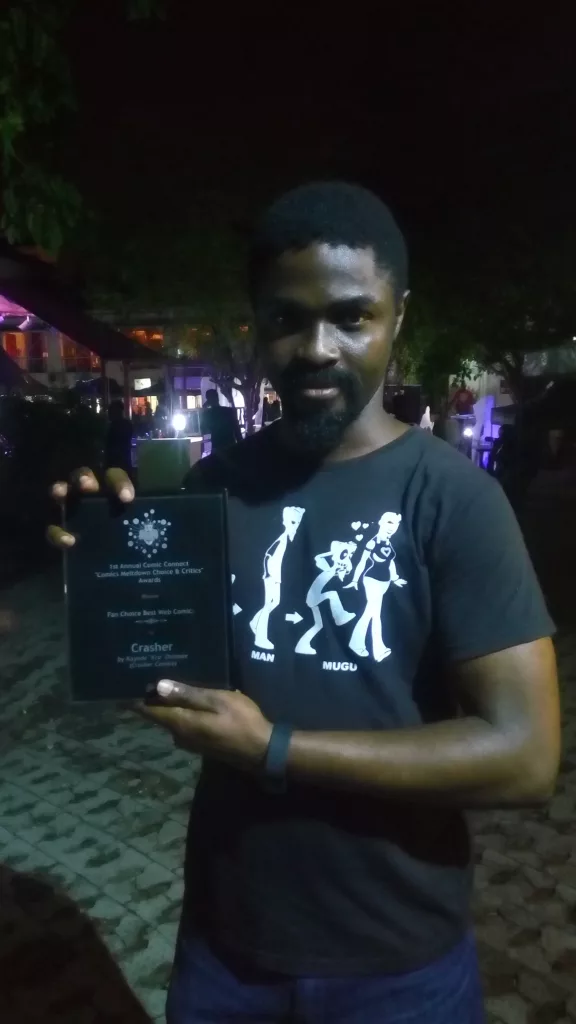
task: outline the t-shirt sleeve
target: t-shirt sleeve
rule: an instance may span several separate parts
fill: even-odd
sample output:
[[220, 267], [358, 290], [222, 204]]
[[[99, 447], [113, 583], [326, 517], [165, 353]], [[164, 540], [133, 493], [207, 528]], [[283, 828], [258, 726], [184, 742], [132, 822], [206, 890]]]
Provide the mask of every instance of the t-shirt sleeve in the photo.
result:
[[433, 544], [431, 579], [434, 623], [444, 656], [451, 662], [472, 659], [553, 635], [555, 630], [520, 529], [512, 509], [499, 484], [479, 471], [473, 485], [466, 486], [466, 495], [460, 495], [439, 529]]

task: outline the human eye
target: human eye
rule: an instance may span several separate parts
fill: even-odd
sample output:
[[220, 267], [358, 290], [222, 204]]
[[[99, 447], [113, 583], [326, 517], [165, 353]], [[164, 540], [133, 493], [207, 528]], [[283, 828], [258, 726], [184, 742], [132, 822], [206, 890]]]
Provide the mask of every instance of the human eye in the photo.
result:
[[354, 315], [350, 315], [344, 318], [341, 322], [342, 325], [345, 330], [352, 331], [361, 330], [366, 324], [370, 318], [366, 313], [359, 313]]
[[338, 310], [336, 320], [338, 327], [347, 332], [353, 332], [362, 330], [372, 319], [372, 314], [365, 307], [355, 304], [351, 304], [348, 306], [343, 306]]

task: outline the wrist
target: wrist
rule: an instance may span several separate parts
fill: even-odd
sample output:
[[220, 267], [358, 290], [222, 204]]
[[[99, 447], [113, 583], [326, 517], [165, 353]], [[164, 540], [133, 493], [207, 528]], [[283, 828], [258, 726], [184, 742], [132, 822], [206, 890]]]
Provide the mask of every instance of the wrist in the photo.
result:
[[273, 730], [273, 724], [264, 719], [261, 726], [251, 740], [244, 753], [244, 767], [250, 771], [258, 774], [262, 773]]

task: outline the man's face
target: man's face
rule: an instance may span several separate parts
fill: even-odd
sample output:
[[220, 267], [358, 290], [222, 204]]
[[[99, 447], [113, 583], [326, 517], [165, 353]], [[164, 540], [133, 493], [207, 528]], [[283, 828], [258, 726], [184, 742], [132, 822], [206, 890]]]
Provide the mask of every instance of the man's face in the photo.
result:
[[282, 399], [284, 424], [296, 446], [318, 453], [331, 450], [339, 444], [347, 428], [373, 400], [377, 402], [394, 340], [402, 320], [404, 302], [397, 303], [390, 275], [378, 267], [372, 251], [317, 243], [302, 251], [287, 251], [272, 265], [258, 298], [256, 313], [259, 345], [266, 374]]

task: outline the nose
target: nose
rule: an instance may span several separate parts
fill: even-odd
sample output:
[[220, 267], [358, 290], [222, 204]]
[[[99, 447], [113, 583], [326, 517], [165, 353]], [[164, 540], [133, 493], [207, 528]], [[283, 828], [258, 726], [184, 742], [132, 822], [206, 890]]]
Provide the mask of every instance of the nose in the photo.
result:
[[331, 325], [325, 321], [320, 320], [311, 324], [301, 335], [298, 351], [298, 356], [309, 363], [320, 366], [333, 365], [338, 361], [339, 354]]

